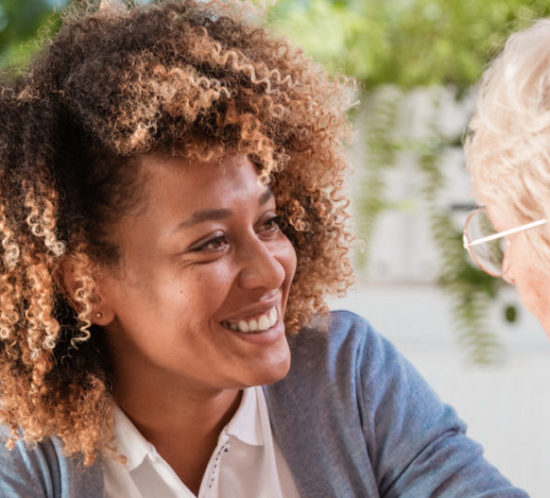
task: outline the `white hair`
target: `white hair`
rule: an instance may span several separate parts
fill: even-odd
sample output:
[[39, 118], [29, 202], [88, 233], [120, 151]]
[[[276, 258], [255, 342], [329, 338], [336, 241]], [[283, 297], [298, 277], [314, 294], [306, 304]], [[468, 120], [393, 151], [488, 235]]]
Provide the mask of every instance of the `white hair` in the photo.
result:
[[[550, 219], [550, 18], [536, 21], [530, 28], [510, 36], [502, 52], [487, 68], [482, 78], [478, 93], [476, 111], [470, 123], [465, 142], [466, 164], [472, 176], [472, 183], [476, 199], [483, 204], [495, 202], [504, 207], [516, 218], [513, 222], [522, 223], [542, 218]], [[550, 248], [550, 223], [528, 234], [535, 249], [549, 260]]]

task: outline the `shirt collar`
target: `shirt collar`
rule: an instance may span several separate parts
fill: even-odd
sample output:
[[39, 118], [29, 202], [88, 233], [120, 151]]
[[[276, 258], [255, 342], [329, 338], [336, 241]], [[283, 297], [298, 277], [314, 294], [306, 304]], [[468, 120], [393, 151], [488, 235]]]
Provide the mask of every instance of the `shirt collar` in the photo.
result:
[[222, 433], [235, 437], [247, 444], [257, 446], [264, 446], [264, 441], [262, 422], [262, 416], [260, 418], [258, 396], [263, 394], [260, 387], [248, 387], [243, 390], [241, 402], [237, 411]]
[[[235, 437], [246, 444], [257, 446], [264, 446], [263, 425], [263, 417], [260, 416], [258, 396], [263, 395], [260, 387], [250, 387], [243, 390], [241, 401], [236, 412], [230, 421], [222, 431], [221, 438], [224, 434]], [[114, 407], [115, 435], [118, 447], [118, 452], [127, 458], [126, 468], [131, 471], [137, 468], [147, 456], [153, 457], [156, 453], [154, 446], [146, 440], [127, 416], [116, 404]]]
[[127, 416], [116, 404], [114, 407], [115, 435], [119, 453], [123, 455], [127, 458], [126, 468], [131, 471], [138, 467], [143, 461], [147, 455], [154, 453], [154, 448], [152, 444], [146, 440]]

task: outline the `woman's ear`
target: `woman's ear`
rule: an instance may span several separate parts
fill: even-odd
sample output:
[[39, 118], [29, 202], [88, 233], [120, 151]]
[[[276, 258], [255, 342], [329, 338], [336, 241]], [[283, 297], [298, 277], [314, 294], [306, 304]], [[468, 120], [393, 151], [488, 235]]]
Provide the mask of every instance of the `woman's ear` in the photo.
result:
[[74, 310], [79, 313], [85, 308], [90, 307], [89, 318], [93, 324], [105, 327], [109, 325], [115, 318], [115, 314], [113, 309], [102, 294], [100, 284], [91, 269], [91, 264], [83, 265], [79, 258], [69, 256], [61, 263], [57, 277], [58, 284], [66, 299]]

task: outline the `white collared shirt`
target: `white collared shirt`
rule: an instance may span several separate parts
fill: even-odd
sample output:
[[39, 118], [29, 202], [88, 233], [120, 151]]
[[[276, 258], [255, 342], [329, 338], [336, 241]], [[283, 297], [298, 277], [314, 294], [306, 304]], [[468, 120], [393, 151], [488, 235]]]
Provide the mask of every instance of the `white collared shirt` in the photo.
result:
[[[231, 420], [220, 433], [217, 445], [210, 459], [201, 483], [198, 498], [290, 498], [299, 497], [294, 481], [287, 464], [272, 434], [265, 398], [260, 386], [244, 389], [239, 408]], [[145, 439], [123, 412], [116, 406], [115, 411], [115, 435], [119, 452], [127, 457], [127, 463], [123, 465], [109, 458], [105, 458], [104, 468], [105, 498], [194, 498], [195, 496], [185, 485], [164, 459], [157, 452], [153, 445]]]

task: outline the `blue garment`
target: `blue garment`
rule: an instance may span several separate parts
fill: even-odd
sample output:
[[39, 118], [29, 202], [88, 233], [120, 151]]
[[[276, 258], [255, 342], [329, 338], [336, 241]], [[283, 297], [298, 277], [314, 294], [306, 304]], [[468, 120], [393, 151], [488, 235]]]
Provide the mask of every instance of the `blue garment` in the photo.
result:
[[[526, 493], [514, 487], [493, 467], [483, 459], [481, 446], [465, 437], [465, 425], [450, 407], [444, 405], [415, 370], [388, 342], [373, 331], [365, 320], [349, 312], [334, 312], [326, 335], [313, 328], [305, 329], [291, 341], [292, 353], [291, 370], [286, 378], [264, 389], [274, 435], [289, 465], [301, 496], [306, 497], [481, 497], [527, 497]], [[19, 441], [12, 452], [0, 448], [0, 494], [1, 498], [24, 497], [103, 497], [103, 476], [100, 464], [85, 469], [75, 458], [64, 458], [60, 441], [53, 437], [30, 449]]]

